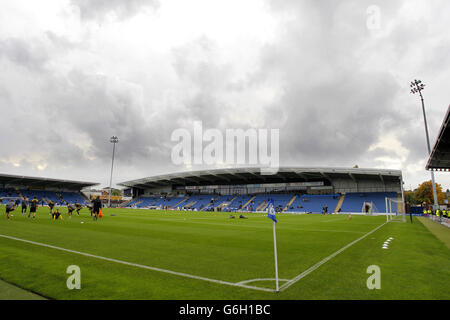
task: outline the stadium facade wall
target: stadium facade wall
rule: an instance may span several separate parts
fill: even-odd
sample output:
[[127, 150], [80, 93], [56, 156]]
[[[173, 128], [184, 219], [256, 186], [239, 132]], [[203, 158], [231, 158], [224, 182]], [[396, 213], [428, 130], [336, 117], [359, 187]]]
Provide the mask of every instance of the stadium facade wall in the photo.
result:
[[[381, 181], [381, 179], [353, 180], [349, 178], [336, 178], [331, 181], [331, 185], [332, 189], [330, 189], [330, 186], [323, 186], [322, 190], [327, 190], [331, 193], [365, 192], [394, 192], [401, 193], [400, 181]], [[170, 186], [165, 186], [161, 187], [147, 188], [142, 190], [144, 191], [140, 195], [148, 196], [160, 194], [165, 193], [169, 194], [174, 192], [183, 193], [186, 191], [180, 190], [175, 190]], [[136, 196], [136, 191], [132, 193]], [[291, 193], [295, 193], [295, 191], [291, 191]], [[210, 190], [212, 194], [213, 190]]]
[[77, 189], [71, 188], [57, 187], [53, 187], [47, 186], [43, 187], [39, 186], [22, 184], [2, 184], [1, 187], [3, 189], [9, 189], [30, 190], [42, 191], [59, 192], [79, 192], [79, 190]]
[[361, 192], [394, 192], [401, 193], [400, 181], [396, 182], [390, 181], [383, 181], [380, 179], [375, 179], [355, 180], [344, 178], [338, 178], [332, 180], [332, 185], [336, 193]]

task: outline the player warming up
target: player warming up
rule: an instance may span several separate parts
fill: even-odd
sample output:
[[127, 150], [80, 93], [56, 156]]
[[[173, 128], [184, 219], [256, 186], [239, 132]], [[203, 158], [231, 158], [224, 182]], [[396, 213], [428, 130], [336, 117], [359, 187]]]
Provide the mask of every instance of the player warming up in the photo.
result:
[[94, 220], [97, 220], [99, 215], [100, 209], [102, 208], [102, 204], [100, 198], [98, 197], [94, 199], [92, 203], [93, 207], [93, 209], [92, 211]]
[[75, 210], [75, 206], [73, 204], [69, 204], [68, 207], [68, 214], [70, 219], [72, 216], [73, 211]]
[[75, 203], [76, 211], [77, 211], [77, 215], [80, 215], [80, 210], [82, 209], [82, 205], [78, 203]]
[[50, 211], [51, 216], [53, 214], [53, 210], [55, 206], [55, 204], [51, 199], [50, 201], [49, 199], [48, 204]]
[[10, 218], [10, 213], [15, 210], [15, 205], [14, 200], [11, 200], [10, 202], [6, 204], [6, 214], [8, 221]]
[[27, 212], [28, 200], [25, 196], [22, 200], [22, 216], [25, 212], [26, 215]]
[[55, 210], [52, 210], [52, 216], [53, 220], [56, 220], [61, 219], [62, 221], [62, 216], [60, 212], [60, 208], [58, 207], [56, 207]]
[[93, 206], [90, 204], [86, 205], [86, 206], [90, 212], [91, 216], [93, 216]]
[[39, 201], [37, 200], [36, 196], [31, 200], [30, 205], [30, 210], [28, 216], [29, 219], [30, 217], [30, 215], [33, 214], [33, 220], [36, 216], [36, 213]]

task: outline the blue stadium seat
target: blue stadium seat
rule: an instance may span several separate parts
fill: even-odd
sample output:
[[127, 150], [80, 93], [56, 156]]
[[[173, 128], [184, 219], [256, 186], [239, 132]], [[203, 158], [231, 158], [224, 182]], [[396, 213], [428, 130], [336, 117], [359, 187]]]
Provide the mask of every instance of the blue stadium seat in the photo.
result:
[[[364, 202], [372, 202], [374, 205], [373, 212], [386, 213], [386, 197], [391, 198], [397, 199], [397, 192], [359, 192], [357, 193], [346, 193], [343, 203], [341, 207], [341, 212], [362, 212]], [[397, 209], [396, 207], [391, 209], [396, 211]]]

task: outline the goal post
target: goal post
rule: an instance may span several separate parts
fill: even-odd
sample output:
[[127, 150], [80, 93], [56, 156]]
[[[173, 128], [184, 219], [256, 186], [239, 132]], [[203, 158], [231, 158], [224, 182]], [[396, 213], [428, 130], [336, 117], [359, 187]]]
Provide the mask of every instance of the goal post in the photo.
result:
[[395, 220], [398, 221], [401, 219], [404, 222], [406, 222], [405, 214], [403, 213], [398, 212], [400, 211], [404, 211], [398, 209], [399, 207], [404, 208], [404, 204], [403, 200], [399, 200], [395, 198], [391, 198], [387, 197], [385, 198], [386, 212], [386, 221], [393, 221], [395, 216]]

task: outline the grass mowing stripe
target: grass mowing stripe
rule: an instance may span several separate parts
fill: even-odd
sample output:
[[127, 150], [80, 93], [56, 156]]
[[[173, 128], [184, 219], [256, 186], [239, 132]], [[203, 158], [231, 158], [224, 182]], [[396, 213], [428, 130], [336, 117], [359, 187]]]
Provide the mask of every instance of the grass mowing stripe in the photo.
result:
[[276, 290], [242, 284], [207, 278], [205, 277], [188, 274], [169, 270], [154, 267], [132, 263], [120, 260], [104, 257], [82, 252], [59, 247], [41, 243], [9, 236], [0, 234], [0, 236], [7, 239], [19, 241], [31, 244], [54, 249], [67, 252], [85, 256], [102, 260], [131, 266], [150, 270], [155, 271], [166, 273], [189, 278], [227, 285], [262, 291], [270, 292], [274, 292]]
[[437, 222], [431, 220], [431, 219], [423, 217], [419, 217], [418, 220], [433, 234], [439, 239], [450, 249], [450, 232], [449, 228], [442, 225]]
[[381, 225], [370, 231], [361, 237], [355, 240], [339, 250], [319, 262], [310, 268], [300, 274], [286, 283], [280, 287], [280, 291], [283, 291], [303, 278], [318, 268], [322, 265], [336, 256], [345, 250], [358, 242], [379, 229], [388, 223], [389, 222], [386, 222]]
[[[213, 223], [214, 222], [203, 222], [189, 221], [187, 222], [192, 224], [207, 225], [212, 225], [232, 227], [258, 228], [270, 230], [271, 229], [270, 225], [266, 226], [237, 224]], [[359, 233], [363, 234], [364, 232], [357, 231], [341, 230], [316, 229], [311, 229], [291, 228], [282, 226], [283, 230], [305, 231], [310, 232], [331, 232], [354, 233]], [[155, 218], [157, 219], [153, 219], [153, 221], [157, 220], [158, 221], [165, 221], [174, 222], [173, 220], [164, 218]], [[179, 219], [180, 220], [175, 222], [186, 223], [186, 221]]]
[[37, 293], [27, 289], [22, 288], [14, 284], [12, 284], [7, 281], [0, 279], [0, 300], [48, 300], [49, 298], [43, 296]]

